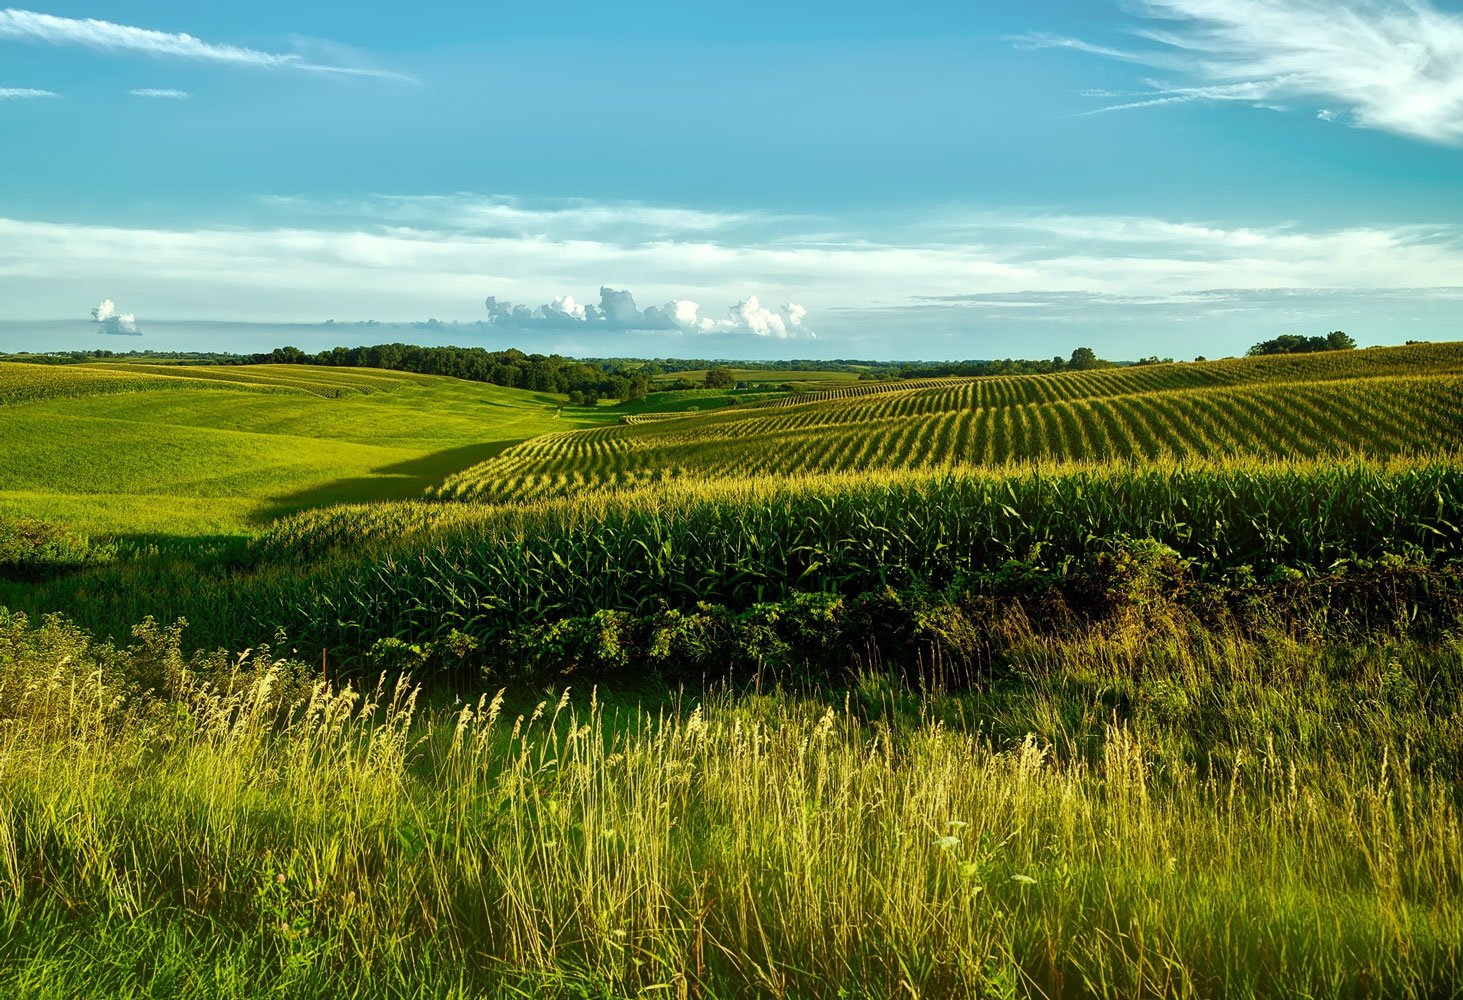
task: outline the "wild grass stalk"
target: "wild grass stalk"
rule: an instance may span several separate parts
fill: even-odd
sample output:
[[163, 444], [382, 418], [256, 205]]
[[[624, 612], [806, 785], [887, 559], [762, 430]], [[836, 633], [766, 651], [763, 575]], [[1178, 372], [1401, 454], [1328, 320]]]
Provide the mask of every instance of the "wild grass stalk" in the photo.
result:
[[107, 656], [53, 624], [11, 643], [0, 715], [0, 988], [58, 995], [330, 995], [1033, 996], [1449, 996], [1463, 985], [1463, 819], [1457, 763], [1438, 756], [1463, 735], [1458, 648], [1378, 650], [1348, 662], [1319, 649], [1268, 647], [1231, 635], [1168, 653], [1159, 645], [1091, 662], [1082, 647], [1034, 644], [1020, 689], [919, 697], [873, 678], [838, 703], [810, 695], [717, 695], [647, 710], [563, 691], [528, 704], [489, 695], [465, 705], [423, 707], [405, 682], [362, 691], [309, 683], [302, 668], [257, 655], [207, 676], [181, 671], [170, 698], [125, 696]]

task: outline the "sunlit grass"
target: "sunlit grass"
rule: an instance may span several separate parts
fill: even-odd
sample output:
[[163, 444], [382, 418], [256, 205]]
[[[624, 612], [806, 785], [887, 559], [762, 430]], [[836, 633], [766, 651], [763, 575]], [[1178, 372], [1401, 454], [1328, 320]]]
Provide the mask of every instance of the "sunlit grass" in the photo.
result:
[[[1463, 650], [1398, 647], [1338, 658], [1324, 649], [1223, 638], [1120, 650], [1032, 641], [1019, 686], [963, 695], [913, 695], [872, 676], [843, 699], [787, 694], [690, 696], [644, 710], [584, 693], [424, 707], [409, 684], [362, 693], [315, 683], [299, 668], [260, 657], [191, 674], [156, 631], [123, 663], [56, 625], [37, 633], [10, 619], [0, 694], [0, 986], [51, 992], [273, 995], [1124, 996], [1442, 996], [1463, 981], [1463, 831], [1457, 750]], [[167, 698], [140, 702], [118, 679], [150, 668]]]
[[560, 410], [562, 397], [437, 377], [366, 370], [272, 366], [45, 365], [0, 363], [0, 517], [51, 519], [93, 533], [182, 535], [251, 534], [279, 514], [330, 503], [419, 497], [428, 485], [494, 454], [511, 443], [585, 422], [586, 418]]

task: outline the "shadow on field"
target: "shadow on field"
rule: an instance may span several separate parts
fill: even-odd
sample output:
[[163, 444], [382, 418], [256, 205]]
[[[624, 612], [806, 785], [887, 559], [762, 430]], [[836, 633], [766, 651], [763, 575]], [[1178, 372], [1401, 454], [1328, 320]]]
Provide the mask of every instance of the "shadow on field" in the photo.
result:
[[341, 479], [306, 490], [273, 498], [273, 503], [250, 519], [255, 523], [266, 524], [280, 517], [303, 510], [332, 504], [414, 499], [420, 498], [427, 487], [437, 484], [450, 475], [495, 457], [526, 438], [449, 449], [379, 468], [370, 476]]

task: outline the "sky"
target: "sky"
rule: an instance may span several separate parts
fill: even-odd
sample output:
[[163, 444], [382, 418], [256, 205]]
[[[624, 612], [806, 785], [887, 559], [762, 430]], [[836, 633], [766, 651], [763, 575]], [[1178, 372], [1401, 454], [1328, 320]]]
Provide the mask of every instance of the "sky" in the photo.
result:
[[666, 2], [267, 0], [228, 5], [117, 0], [0, 8], [0, 350], [261, 350], [289, 343], [307, 350], [396, 340], [610, 357], [961, 359], [1067, 355], [1077, 345], [1113, 358], [1226, 356], [1283, 333], [1350, 332], [1362, 345], [1463, 338], [1463, 0], [1045, 0], [1039, 3], [818, 0]]

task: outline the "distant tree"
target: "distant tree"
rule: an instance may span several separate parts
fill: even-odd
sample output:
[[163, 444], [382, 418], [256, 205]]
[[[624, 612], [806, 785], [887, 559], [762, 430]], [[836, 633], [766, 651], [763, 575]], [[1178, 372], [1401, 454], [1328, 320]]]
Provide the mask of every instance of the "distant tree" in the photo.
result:
[[721, 366], [710, 368], [706, 375], [703, 384], [707, 389], [730, 389], [736, 385], [736, 379], [731, 369]]
[[1092, 349], [1088, 347], [1079, 347], [1073, 351], [1067, 366], [1070, 370], [1076, 371], [1093, 369], [1099, 367], [1101, 363]]
[[304, 352], [294, 346], [286, 346], [281, 348], [277, 348], [272, 352], [271, 361], [277, 364], [301, 364], [306, 363], [307, 357]]
[[1276, 355], [1280, 354], [1303, 353], [1309, 350], [1308, 345], [1308, 338], [1300, 335], [1285, 334], [1268, 341], [1257, 343], [1247, 352], [1251, 356]]
[[1337, 350], [1350, 350], [1356, 347], [1355, 341], [1343, 331], [1335, 331], [1324, 337], [1320, 336], [1307, 337], [1302, 335], [1288, 334], [1254, 345], [1249, 351], [1249, 356], [1256, 356], [1310, 353]]

